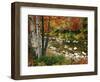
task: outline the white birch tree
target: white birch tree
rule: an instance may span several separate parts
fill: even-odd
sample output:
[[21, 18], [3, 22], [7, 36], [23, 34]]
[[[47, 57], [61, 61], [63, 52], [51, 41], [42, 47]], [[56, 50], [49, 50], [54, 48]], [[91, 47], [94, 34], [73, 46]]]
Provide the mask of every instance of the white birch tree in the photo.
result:
[[36, 16], [36, 37], [37, 49], [36, 53], [38, 57], [39, 58], [42, 54], [41, 55], [42, 51], [41, 48], [42, 50], [41, 46], [42, 47], [41, 43], [42, 44], [41, 34], [40, 31], [41, 33], [40, 29], [40, 25], [39, 24], [40, 20], [38, 16]]
[[[41, 34], [40, 27], [39, 27], [39, 22], [40, 22], [40, 20], [38, 16], [36, 16], [36, 23], [35, 20], [33, 19], [33, 16], [31, 16], [31, 21], [30, 21], [30, 30], [31, 30], [31, 35], [30, 35], [31, 37], [30, 37], [30, 40], [31, 40], [31, 46], [35, 49], [35, 55], [39, 58], [41, 56], [41, 47], [42, 45], [41, 44], [43, 43], [41, 41], [42, 41], [40, 33]], [[35, 24], [36, 24], [36, 25]], [[35, 27], [36, 26], [36, 27]], [[34, 54], [33, 54], [34, 55]]]

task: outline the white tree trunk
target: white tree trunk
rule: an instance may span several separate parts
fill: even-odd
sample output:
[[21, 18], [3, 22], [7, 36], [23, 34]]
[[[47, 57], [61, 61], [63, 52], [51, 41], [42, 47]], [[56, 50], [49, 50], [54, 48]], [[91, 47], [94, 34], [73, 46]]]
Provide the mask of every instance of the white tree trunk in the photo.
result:
[[39, 25], [39, 19], [37, 15], [36, 18], [36, 28], [34, 24], [33, 16], [32, 15], [32, 19], [30, 27], [31, 33], [31, 45], [35, 50], [36, 56], [39, 58], [41, 55], [41, 51], [42, 47], [41, 49], [42, 43], [42, 41], [41, 37], [40, 33], [41, 35]]
[[39, 22], [39, 18], [40, 17], [36, 16], [36, 34], [37, 46], [38, 44], [37, 49], [37, 53], [36, 51], [38, 58], [42, 55], [41, 52], [41, 45], [42, 47], [41, 43], [42, 40], [41, 37], [40, 33], [41, 35], [40, 31]]

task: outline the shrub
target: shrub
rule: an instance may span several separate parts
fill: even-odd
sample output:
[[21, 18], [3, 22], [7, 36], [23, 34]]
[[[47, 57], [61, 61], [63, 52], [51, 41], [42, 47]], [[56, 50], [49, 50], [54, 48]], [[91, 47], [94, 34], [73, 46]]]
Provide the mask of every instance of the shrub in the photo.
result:
[[34, 65], [37, 66], [50, 65], [62, 65], [71, 64], [71, 60], [68, 60], [64, 57], [66, 56], [60, 55], [55, 55], [51, 56], [41, 56], [40, 58], [36, 59], [35, 58], [35, 62]]

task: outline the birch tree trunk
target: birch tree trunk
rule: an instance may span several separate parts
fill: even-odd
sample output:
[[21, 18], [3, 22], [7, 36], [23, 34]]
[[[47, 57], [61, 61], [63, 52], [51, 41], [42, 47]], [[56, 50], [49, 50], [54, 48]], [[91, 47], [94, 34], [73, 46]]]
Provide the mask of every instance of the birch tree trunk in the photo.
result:
[[42, 44], [41, 46], [42, 42], [40, 41], [42, 41], [41, 37], [41, 33], [39, 25], [39, 18], [40, 17], [36, 16], [36, 39], [37, 49], [36, 53], [38, 57], [39, 58], [42, 54], [40, 53], [42, 53], [41, 48]]
[[29, 20], [28, 18], [29, 22], [28, 20], [29, 25], [28, 30], [29, 30], [28, 37], [28, 55], [29, 53], [28, 60], [28, 64], [29, 66], [33, 66], [34, 63], [33, 58], [36, 57], [35, 44], [34, 46], [36, 38], [35, 35], [35, 24], [34, 26], [35, 22], [36, 21], [34, 21], [32, 16], [29, 16]]
[[39, 25], [40, 20], [38, 16], [35, 17], [37, 18], [33, 19], [33, 16], [31, 16], [30, 27], [31, 32], [30, 32], [29, 36], [30, 38], [29, 42], [30, 40], [30, 47], [34, 49], [33, 57], [34, 56], [35, 56], [39, 58], [41, 55], [41, 43], [42, 45], [41, 33]]

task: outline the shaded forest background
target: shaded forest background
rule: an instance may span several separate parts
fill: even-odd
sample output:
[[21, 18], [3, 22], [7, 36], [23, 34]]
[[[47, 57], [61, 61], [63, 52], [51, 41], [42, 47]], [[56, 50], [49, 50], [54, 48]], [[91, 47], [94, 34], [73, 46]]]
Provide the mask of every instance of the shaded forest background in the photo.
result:
[[88, 31], [88, 19], [84, 17], [73, 17], [55, 16], [39, 16], [29, 15], [28, 18], [28, 66], [37, 66], [54, 65], [63, 65], [80, 64], [87, 64], [88, 62], [88, 50], [87, 52], [88, 46], [87, 48], [88, 42], [88, 35], [87, 37]]

